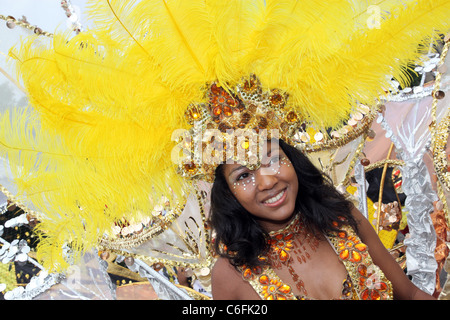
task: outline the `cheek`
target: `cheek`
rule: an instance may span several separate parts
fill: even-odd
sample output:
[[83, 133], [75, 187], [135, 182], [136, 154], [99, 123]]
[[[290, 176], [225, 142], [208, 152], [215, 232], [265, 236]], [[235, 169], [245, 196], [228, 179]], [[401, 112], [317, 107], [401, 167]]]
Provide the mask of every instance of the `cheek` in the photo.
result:
[[281, 167], [280, 170], [280, 177], [287, 182], [288, 182], [291, 187], [291, 189], [297, 196], [298, 188], [298, 178], [295, 170], [290, 162], [284, 162]]
[[229, 186], [233, 194], [237, 195], [242, 193], [244, 194], [248, 194], [251, 190], [255, 189], [256, 184], [255, 183], [255, 178], [256, 177], [252, 176], [250, 178], [244, 179], [238, 181], [233, 183], [229, 183]]
[[232, 192], [236, 199], [246, 210], [251, 211], [251, 207], [255, 204], [253, 203], [256, 198], [256, 186], [254, 181], [250, 180], [251, 181], [244, 181], [234, 184], [233, 183], [230, 187], [231, 192]]

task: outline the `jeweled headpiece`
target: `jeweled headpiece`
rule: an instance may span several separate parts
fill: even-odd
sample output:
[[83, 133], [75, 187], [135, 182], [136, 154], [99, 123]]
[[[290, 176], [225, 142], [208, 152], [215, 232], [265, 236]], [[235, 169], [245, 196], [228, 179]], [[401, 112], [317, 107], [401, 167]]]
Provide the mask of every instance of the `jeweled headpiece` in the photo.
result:
[[293, 106], [289, 104], [289, 95], [278, 89], [263, 90], [259, 80], [254, 74], [242, 79], [234, 88], [221, 87], [216, 82], [208, 86], [206, 103], [193, 104], [188, 107], [185, 114], [187, 121], [193, 127], [189, 130], [183, 131], [178, 137], [178, 146], [183, 155], [178, 161], [179, 165], [178, 172], [184, 177], [191, 179], [200, 179], [210, 182], [214, 181], [214, 176], [217, 165], [231, 161], [236, 161], [251, 168], [259, 167], [262, 156], [263, 145], [267, 140], [280, 139], [303, 150], [309, 151], [320, 148], [335, 147], [346, 143], [367, 130], [377, 109], [359, 105], [339, 129], [328, 132], [323, 132], [312, 123]]

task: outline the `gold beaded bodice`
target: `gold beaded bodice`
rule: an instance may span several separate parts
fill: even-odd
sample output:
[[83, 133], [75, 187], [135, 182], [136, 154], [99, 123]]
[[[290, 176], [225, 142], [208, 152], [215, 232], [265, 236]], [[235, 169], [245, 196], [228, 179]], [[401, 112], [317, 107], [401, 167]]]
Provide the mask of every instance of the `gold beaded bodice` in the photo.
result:
[[[307, 291], [303, 282], [292, 266], [293, 258], [296, 263], [306, 263], [310, 257], [309, 250], [315, 251], [318, 246], [318, 240], [314, 237], [305, 232], [304, 228], [299, 219], [295, 219], [289, 226], [280, 231], [271, 233], [269, 243], [271, 248], [268, 255], [260, 258], [267, 262], [264, 266], [250, 267], [244, 266], [240, 268], [244, 280], [248, 281], [263, 300], [309, 300]], [[327, 235], [328, 240], [334, 249], [339, 259], [344, 265], [347, 271], [347, 277], [343, 280], [341, 294], [339, 299], [370, 300], [379, 300], [392, 299], [392, 285], [379, 268], [373, 262], [368, 252], [368, 248], [350, 227], [343, 227], [340, 231]], [[276, 271], [283, 266], [288, 270], [293, 282], [296, 286], [295, 290], [281, 280]], [[294, 240], [295, 236], [301, 233], [305, 234], [303, 243], [300, 244]]]

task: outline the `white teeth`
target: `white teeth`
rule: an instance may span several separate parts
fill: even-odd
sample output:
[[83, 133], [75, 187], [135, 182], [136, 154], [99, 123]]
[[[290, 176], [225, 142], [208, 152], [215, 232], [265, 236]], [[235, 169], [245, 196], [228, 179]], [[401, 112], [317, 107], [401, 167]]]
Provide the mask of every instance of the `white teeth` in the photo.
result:
[[275, 196], [265, 201], [264, 202], [264, 203], [269, 204], [273, 203], [279, 200], [283, 196], [284, 192], [284, 190]]

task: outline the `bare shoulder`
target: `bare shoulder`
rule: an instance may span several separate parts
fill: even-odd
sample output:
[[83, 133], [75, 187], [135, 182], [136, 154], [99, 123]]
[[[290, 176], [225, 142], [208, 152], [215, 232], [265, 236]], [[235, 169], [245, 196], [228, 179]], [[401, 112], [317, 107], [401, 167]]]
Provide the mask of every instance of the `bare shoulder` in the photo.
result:
[[218, 300], [227, 300], [258, 299], [259, 297], [248, 282], [243, 279], [241, 273], [237, 270], [231, 264], [227, 258], [220, 257], [213, 266], [211, 278], [212, 291], [213, 299]]

